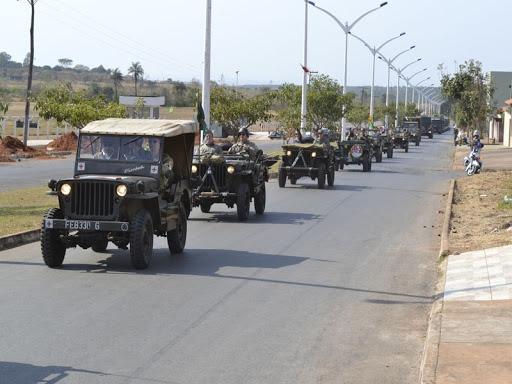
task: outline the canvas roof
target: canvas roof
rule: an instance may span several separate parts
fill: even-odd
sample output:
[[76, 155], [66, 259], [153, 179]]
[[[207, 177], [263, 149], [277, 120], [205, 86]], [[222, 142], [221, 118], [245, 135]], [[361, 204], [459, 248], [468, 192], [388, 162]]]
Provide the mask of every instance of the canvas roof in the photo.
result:
[[190, 120], [162, 120], [132, 119], [110, 118], [105, 120], [93, 121], [81, 129], [81, 133], [96, 134], [127, 135], [157, 136], [170, 137], [186, 134], [193, 134], [199, 130], [199, 126], [197, 122]]

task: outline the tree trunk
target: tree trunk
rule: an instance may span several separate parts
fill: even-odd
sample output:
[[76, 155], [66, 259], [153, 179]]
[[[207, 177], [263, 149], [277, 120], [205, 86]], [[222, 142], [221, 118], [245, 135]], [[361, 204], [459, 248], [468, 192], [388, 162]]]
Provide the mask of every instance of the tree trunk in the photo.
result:
[[137, 79], [138, 78], [134, 77], [135, 89], [135, 96], [137, 96]]
[[23, 139], [24, 145], [27, 145], [28, 139], [29, 126], [30, 104], [33, 70], [34, 48], [34, 22], [35, 4], [35, 0], [30, 0], [31, 12], [30, 42], [30, 58], [29, 65], [28, 80], [26, 96], [25, 114], [24, 125], [24, 134]]

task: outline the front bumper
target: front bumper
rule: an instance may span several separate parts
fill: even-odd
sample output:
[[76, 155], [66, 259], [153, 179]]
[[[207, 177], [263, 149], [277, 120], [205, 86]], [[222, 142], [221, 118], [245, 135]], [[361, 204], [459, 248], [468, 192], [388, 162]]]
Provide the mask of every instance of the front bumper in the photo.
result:
[[45, 219], [44, 226], [48, 229], [55, 229], [77, 231], [100, 232], [127, 232], [129, 229], [129, 222], [106, 221], [84, 220], [58, 219]]
[[301, 167], [283, 166], [282, 168], [286, 171], [287, 175], [290, 175], [302, 177], [302, 176], [317, 177], [318, 175], [318, 168], [314, 167]]

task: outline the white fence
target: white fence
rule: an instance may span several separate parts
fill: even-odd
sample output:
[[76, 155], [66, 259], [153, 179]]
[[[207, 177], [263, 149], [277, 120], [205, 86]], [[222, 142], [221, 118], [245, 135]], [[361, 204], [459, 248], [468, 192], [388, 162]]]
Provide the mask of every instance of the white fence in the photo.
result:
[[[29, 132], [29, 137], [38, 139], [43, 138], [49, 139], [60, 135], [66, 133], [73, 131], [77, 134], [77, 129], [65, 123], [63, 127], [59, 127], [54, 120], [45, 120], [37, 118], [30, 121]], [[4, 137], [5, 136], [22, 137], [24, 132], [23, 124], [24, 120], [24, 116], [9, 116], [4, 118], [4, 120], [0, 122], [0, 136]]]

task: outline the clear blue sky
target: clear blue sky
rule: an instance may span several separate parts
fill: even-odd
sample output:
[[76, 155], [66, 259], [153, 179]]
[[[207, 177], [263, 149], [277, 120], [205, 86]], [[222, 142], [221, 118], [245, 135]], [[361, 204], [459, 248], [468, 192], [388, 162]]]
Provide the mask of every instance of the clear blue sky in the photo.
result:
[[[205, 14], [205, 0], [148, 0], [144, 1], [68, 0], [39, 0], [36, 6], [36, 65], [56, 65], [58, 58], [66, 57], [91, 68], [100, 64], [108, 68], [119, 67], [124, 74], [132, 61], [140, 61], [148, 78], [189, 80], [193, 78], [202, 80]], [[423, 58], [422, 62], [410, 67], [409, 75], [424, 67], [429, 67], [428, 75], [438, 82], [437, 64], [442, 63], [452, 72], [457, 64], [474, 57], [483, 62], [485, 70], [512, 70], [512, 56], [507, 50], [509, 37], [506, 33], [510, 11], [507, 2], [495, 0], [390, 0], [387, 6], [370, 15], [355, 27], [354, 33], [377, 45], [403, 30], [408, 34], [384, 48], [383, 52], [391, 56], [411, 45], [417, 45], [416, 49], [402, 56], [398, 64], [403, 65], [419, 57]], [[239, 70], [240, 84], [301, 82], [304, 11], [304, 2], [300, 0], [213, 0], [212, 79], [218, 82], [223, 74], [227, 84], [235, 82], [235, 71]], [[344, 36], [338, 26], [328, 16], [310, 7], [309, 67], [342, 81], [344, 53]], [[20, 62], [29, 49], [28, 31], [30, 12], [26, 0], [2, 0], [2, 20], [0, 24], [1, 50], [9, 53]], [[365, 85], [370, 83], [371, 67], [369, 51], [353, 38], [349, 40], [349, 85]], [[341, 20], [351, 21], [367, 10], [378, 5], [380, 0], [318, 0], [317, 4], [329, 10]], [[376, 84], [385, 85], [387, 71], [384, 63], [377, 63]]]

